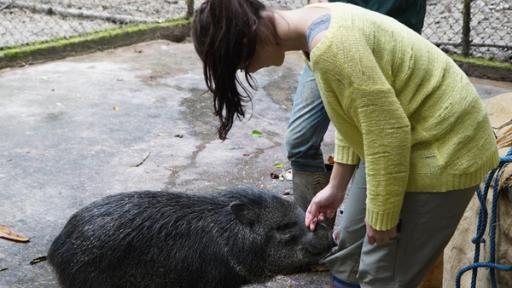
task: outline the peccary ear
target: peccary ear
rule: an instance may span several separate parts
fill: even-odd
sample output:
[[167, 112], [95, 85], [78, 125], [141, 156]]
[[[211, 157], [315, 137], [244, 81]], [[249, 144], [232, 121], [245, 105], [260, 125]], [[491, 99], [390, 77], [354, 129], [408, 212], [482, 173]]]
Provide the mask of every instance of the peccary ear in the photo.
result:
[[230, 208], [236, 219], [243, 224], [250, 225], [254, 224], [255, 223], [259, 220], [259, 214], [257, 210], [244, 203], [238, 202], [234, 202], [230, 204]]

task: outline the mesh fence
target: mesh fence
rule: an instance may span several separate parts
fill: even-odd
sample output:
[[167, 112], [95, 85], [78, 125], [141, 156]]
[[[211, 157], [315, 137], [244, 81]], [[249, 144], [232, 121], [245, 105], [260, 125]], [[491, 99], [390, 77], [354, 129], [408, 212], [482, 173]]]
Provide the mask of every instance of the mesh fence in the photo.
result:
[[[130, 23], [149, 23], [184, 17], [187, 13], [187, 0], [51, 0], [0, 0], [0, 49], [58, 38], [73, 36], [120, 26]], [[427, 0], [427, 11], [423, 33], [425, 37], [448, 52], [484, 57], [512, 63], [512, 0]], [[278, 8], [297, 8], [306, 4], [308, 0], [264, 0], [265, 4]]]
[[14, 46], [23, 45], [35, 42], [79, 35], [86, 33], [98, 31], [133, 23], [151, 23], [184, 17], [187, 11], [187, 6], [185, 0], [57, 0], [26, 0], [20, 1], [0, 0], [0, 49]]
[[[512, 0], [451, 0], [437, 1], [431, 0], [427, 2], [427, 10], [423, 34], [429, 40], [448, 52], [478, 56], [512, 63]], [[464, 31], [464, 17], [465, 11], [467, 16], [466, 37]], [[464, 51], [464, 42], [468, 47], [468, 51]]]

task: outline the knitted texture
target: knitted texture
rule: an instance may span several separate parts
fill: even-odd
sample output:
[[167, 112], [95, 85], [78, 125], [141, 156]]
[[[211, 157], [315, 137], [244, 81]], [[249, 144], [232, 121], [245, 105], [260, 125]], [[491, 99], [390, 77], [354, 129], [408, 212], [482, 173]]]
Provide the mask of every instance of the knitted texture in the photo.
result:
[[440, 192], [471, 187], [481, 182], [487, 172], [499, 162], [495, 139], [487, 115], [476, 91], [468, 78], [451, 59], [435, 46], [416, 33], [392, 18], [353, 5], [342, 3], [316, 4], [331, 9], [331, 24], [321, 40], [310, 53], [310, 65], [315, 75], [326, 110], [337, 131], [336, 140], [335, 161], [348, 164], [356, 164], [361, 157], [366, 162], [367, 184], [367, 222], [377, 230], [387, 230], [397, 225], [405, 191]]

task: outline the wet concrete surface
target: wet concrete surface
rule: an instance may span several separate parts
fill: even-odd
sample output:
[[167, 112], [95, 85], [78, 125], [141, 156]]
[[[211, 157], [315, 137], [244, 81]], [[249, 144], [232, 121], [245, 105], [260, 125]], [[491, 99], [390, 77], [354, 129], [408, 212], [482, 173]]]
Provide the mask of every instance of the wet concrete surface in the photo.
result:
[[[177, 44], [164, 41], [156, 41], [128, 47], [24, 68], [0, 70], [0, 223], [32, 238], [29, 244], [15, 243], [0, 239], [0, 271], [0, 287], [57, 287], [56, 281], [47, 262], [29, 265], [32, 259], [46, 254], [49, 245], [72, 213], [92, 201], [104, 196], [119, 192], [148, 189], [194, 191], [211, 191], [226, 187], [246, 185], [262, 187], [280, 192], [291, 190], [291, 182], [270, 179], [270, 172], [282, 172], [273, 165], [279, 161], [289, 167], [283, 143], [291, 104], [290, 96], [294, 91], [303, 64], [301, 54], [290, 54], [283, 67], [266, 69], [256, 74], [259, 90], [255, 92], [248, 119], [234, 124], [228, 140], [221, 142], [216, 135], [217, 120], [213, 114], [211, 99], [204, 84], [201, 65], [190, 43]], [[277, 277], [272, 282], [250, 287], [328, 287], [328, 273], [310, 273]], [[483, 98], [512, 91], [512, 85], [474, 79]], [[327, 155], [333, 151], [333, 129], [326, 135], [324, 151]], [[256, 138], [249, 133], [253, 130], [260, 130], [264, 136]]]

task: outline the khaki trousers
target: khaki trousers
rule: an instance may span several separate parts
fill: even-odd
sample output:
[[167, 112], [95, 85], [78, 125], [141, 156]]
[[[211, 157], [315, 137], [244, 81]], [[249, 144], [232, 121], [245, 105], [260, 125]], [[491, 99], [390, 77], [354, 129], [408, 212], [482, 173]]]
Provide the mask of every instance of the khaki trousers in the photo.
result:
[[362, 287], [380, 288], [395, 287], [413, 288], [418, 286], [452, 236], [467, 206], [473, 195], [475, 187], [445, 192], [406, 192], [400, 216], [399, 233], [397, 238], [383, 245], [371, 245], [367, 242], [365, 222], [366, 198], [366, 176], [363, 162], [355, 172], [344, 206], [343, 213], [340, 223], [340, 240], [339, 245], [324, 261], [330, 269], [332, 274], [345, 282], [358, 284]]

